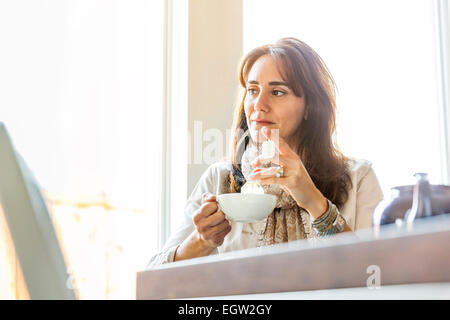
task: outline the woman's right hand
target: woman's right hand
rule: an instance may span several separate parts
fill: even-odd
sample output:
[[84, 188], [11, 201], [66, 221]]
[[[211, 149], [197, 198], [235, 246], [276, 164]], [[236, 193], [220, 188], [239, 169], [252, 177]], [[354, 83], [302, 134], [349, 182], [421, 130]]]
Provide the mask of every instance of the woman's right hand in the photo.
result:
[[208, 247], [213, 249], [223, 244], [224, 238], [231, 230], [231, 224], [226, 218], [224, 213], [218, 208], [215, 195], [206, 192], [202, 197], [202, 204], [193, 218], [193, 221], [200, 240]]

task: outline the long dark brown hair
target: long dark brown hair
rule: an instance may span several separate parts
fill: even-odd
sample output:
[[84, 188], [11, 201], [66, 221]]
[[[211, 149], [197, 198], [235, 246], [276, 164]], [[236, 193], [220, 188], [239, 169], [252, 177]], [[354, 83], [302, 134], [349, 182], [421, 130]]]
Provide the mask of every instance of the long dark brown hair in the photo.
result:
[[349, 190], [352, 184], [348, 168], [348, 159], [339, 151], [336, 141], [336, 85], [326, 65], [317, 53], [305, 43], [295, 38], [282, 38], [274, 44], [264, 45], [254, 49], [244, 56], [241, 62], [239, 72], [239, 79], [242, 91], [240, 102], [235, 109], [233, 124], [233, 136], [231, 149], [231, 159], [232, 169], [230, 175], [230, 192], [238, 192], [245, 181], [241, 169], [240, 161], [249, 141], [248, 128], [244, 108], [244, 103], [246, 92], [246, 85], [248, 74], [255, 62], [264, 55], [270, 55], [275, 61], [284, 81], [286, 81], [296, 96], [300, 97], [304, 96], [307, 115], [307, 120], [303, 120], [295, 133], [298, 142], [296, 150], [315, 185], [323, 195], [340, 208], [347, 200]]

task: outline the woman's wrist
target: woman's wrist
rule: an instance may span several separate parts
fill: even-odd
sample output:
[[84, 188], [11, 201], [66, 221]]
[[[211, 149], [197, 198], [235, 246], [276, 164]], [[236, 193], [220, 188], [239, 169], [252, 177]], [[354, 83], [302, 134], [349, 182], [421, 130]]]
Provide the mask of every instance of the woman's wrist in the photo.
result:
[[316, 230], [318, 237], [324, 237], [332, 235], [346, 231], [351, 231], [342, 215], [339, 212], [335, 204], [328, 200], [328, 207], [324, 214], [323, 214], [312, 222], [312, 227]]
[[317, 220], [319, 218], [325, 213], [327, 212], [328, 208], [328, 200], [318, 191], [315, 196], [310, 202], [305, 209], [306, 209], [311, 216], [312, 216], [313, 220]]
[[210, 245], [205, 241], [201, 237], [199, 233], [195, 229], [188, 238], [180, 244], [180, 245], [177, 249], [174, 257], [174, 261], [176, 261], [188, 259], [205, 256], [211, 254], [215, 248]]
[[210, 254], [216, 247], [216, 246], [211, 244], [210, 242], [203, 239], [199, 233], [195, 230], [194, 232], [195, 236], [195, 241], [197, 248], [200, 252], [206, 252], [208, 253], [204, 255], [206, 255]]

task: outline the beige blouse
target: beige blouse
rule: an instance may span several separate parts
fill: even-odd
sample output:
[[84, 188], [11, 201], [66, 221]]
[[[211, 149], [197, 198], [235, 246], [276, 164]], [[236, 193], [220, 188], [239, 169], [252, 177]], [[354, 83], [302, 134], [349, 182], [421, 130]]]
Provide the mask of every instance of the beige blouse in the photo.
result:
[[[171, 235], [161, 251], [151, 258], [147, 268], [151, 268], [166, 263], [173, 262], [174, 255], [177, 248], [195, 229], [193, 218], [201, 204], [202, 194], [207, 192], [218, 195], [228, 192], [227, 180], [231, 169], [231, 163], [228, 161], [215, 163], [208, 167], [199, 180], [186, 203], [182, 221], [177, 230]], [[383, 198], [383, 193], [370, 161], [361, 159], [350, 159], [350, 171], [353, 186], [346, 202], [339, 210], [352, 230], [356, 231], [362, 229], [371, 227], [373, 213], [376, 206]], [[247, 223], [239, 222], [231, 222], [232, 229], [226, 236], [222, 245], [215, 249], [211, 254], [257, 247], [258, 239], [263, 236], [266, 224], [266, 219], [258, 222]], [[312, 221], [307, 221], [308, 226]]]

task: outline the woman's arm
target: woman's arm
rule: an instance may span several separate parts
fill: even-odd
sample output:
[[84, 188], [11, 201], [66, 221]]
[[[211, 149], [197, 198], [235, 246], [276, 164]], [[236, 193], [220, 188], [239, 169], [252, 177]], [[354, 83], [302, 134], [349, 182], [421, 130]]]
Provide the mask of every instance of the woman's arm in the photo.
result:
[[206, 245], [201, 239], [197, 231], [193, 231], [189, 237], [181, 244], [177, 248], [174, 257], [174, 261], [178, 261], [188, 259], [199, 257], [206, 256], [212, 253], [215, 249]]
[[[312, 199], [310, 203], [307, 208], [305, 208], [313, 218], [313, 222], [323, 218], [324, 215], [328, 213], [329, 208], [328, 201], [322, 194], [319, 190], [317, 190], [316, 197]], [[353, 232], [353, 231], [345, 221], [345, 225], [344, 228], [342, 232]]]
[[177, 231], [173, 233], [160, 251], [152, 256], [146, 266], [146, 268], [152, 268], [164, 264], [168, 263], [173, 262], [177, 249], [189, 235], [193, 232], [194, 228], [191, 220], [185, 219], [189, 217], [185, 217], [184, 221], [177, 230]]
[[199, 257], [209, 255], [219, 246], [223, 243], [225, 237], [231, 230], [231, 225], [225, 217], [224, 213], [220, 211], [217, 205], [215, 196], [211, 194], [204, 194], [203, 196], [202, 205], [193, 218], [193, 222], [195, 226], [195, 230], [191, 234], [177, 249], [174, 257], [174, 261]]
[[[163, 264], [173, 262], [174, 260], [184, 256], [184, 247], [194, 248], [195, 239], [192, 235], [196, 230], [193, 220], [196, 213], [202, 205], [202, 195], [209, 192], [214, 192], [216, 188], [217, 182], [216, 176], [217, 174], [216, 166], [213, 164], [203, 173], [193, 190], [184, 207], [184, 213], [179, 225], [175, 232], [171, 234], [161, 250], [157, 253], [153, 255], [147, 265], [147, 268], [151, 268]], [[198, 249], [201, 247], [197, 244]]]
[[[372, 222], [374, 211], [379, 202], [383, 199], [384, 196], [379, 182], [370, 162], [366, 161], [366, 163], [358, 171], [355, 188], [356, 188], [355, 226], [355, 230], [370, 228], [372, 226]], [[320, 194], [314, 200], [315, 205], [312, 206], [309, 212], [313, 216], [314, 216], [323, 209], [323, 204], [328, 200]], [[345, 229], [341, 232], [353, 231], [348, 224], [345, 224]], [[321, 217], [314, 219], [316, 220]]]
[[[321, 231], [318, 232], [323, 234], [326, 228], [330, 234], [334, 232], [339, 232], [352, 231], [340, 214], [334, 205], [329, 206], [329, 202], [315, 185], [312, 179], [309, 175], [300, 157], [289, 145], [284, 139], [278, 136], [278, 145], [274, 145], [278, 152], [276, 157], [269, 159], [258, 158], [251, 163], [252, 167], [258, 167], [265, 161], [271, 161], [277, 164], [283, 168], [283, 175], [277, 175], [279, 168], [275, 167], [263, 168], [255, 168], [249, 178], [261, 184], [278, 184], [295, 199], [298, 205], [308, 211], [312, 219], [317, 223], [312, 225]], [[267, 139], [270, 139], [271, 132], [269, 128], [263, 127], [262, 132]]]
[[357, 188], [356, 204], [355, 221], [355, 230], [370, 228], [372, 225], [373, 216], [375, 208], [384, 197], [383, 192], [375, 172], [372, 167], [370, 161], [366, 169], [362, 172], [361, 177], [358, 181]]

